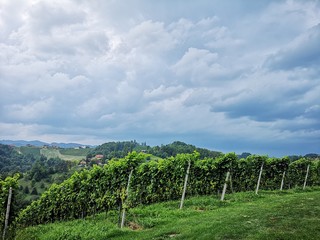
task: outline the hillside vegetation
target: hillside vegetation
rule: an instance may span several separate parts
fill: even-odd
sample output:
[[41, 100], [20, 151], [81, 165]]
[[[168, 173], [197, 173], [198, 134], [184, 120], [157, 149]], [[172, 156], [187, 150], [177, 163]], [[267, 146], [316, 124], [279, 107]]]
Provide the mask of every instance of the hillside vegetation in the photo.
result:
[[118, 229], [117, 224], [117, 211], [108, 212], [108, 215], [100, 214], [94, 217], [89, 217], [84, 220], [77, 220], [31, 227], [18, 231], [16, 239], [21, 240], [29, 239], [48, 240], [62, 239], [67, 240], [75, 239], [84, 240], [94, 239], [99, 240], [111, 239], [134, 240], [153, 239], [157, 240], [168, 239], [265, 239], [311, 240], [317, 239], [320, 234], [319, 224], [320, 220], [320, 189], [316, 188], [302, 192], [301, 190], [279, 191], [262, 191], [258, 196], [251, 192], [239, 193], [227, 195], [225, 202], [220, 202], [215, 196], [193, 197], [186, 200], [184, 209], [178, 211], [179, 201], [172, 201], [133, 208], [128, 213], [128, 226], [124, 229]]
[[21, 146], [19, 147], [15, 147], [14, 149], [19, 153], [25, 155], [32, 156], [35, 158], [39, 158], [42, 156], [41, 155], [46, 157], [49, 158], [56, 158], [58, 157], [64, 160], [69, 161], [78, 161], [82, 159], [85, 159], [87, 155], [91, 149], [89, 148], [63, 148], [49, 147], [27, 146]]
[[36, 158], [29, 152], [25, 154], [21, 154], [21, 152], [16, 151], [13, 147], [6, 145], [4, 145], [0, 144], [0, 175], [1, 175], [3, 179], [5, 176], [12, 175], [15, 173], [20, 172], [25, 172], [31, 169], [33, 163], [35, 162]]
[[89, 152], [85, 150], [87, 149], [74, 149], [70, 150], [49, 148], [43, 148], [40, 150], [40, 154], [47, 157], [48, 158], [59, 158], [66, 161], [79, 161], [86, 158], [86, 154]]
[[[20, 176], [16, 178], [14, 197], [15, 201], [13, 203], [15, 216], [20, 210], [30, 204], [34, 200], [38, 199], [43, 192], [47, 190], [54, 183], [60, 183], [72, 175], [73, 172], [77, 170], [77, 162], [64, 160], [51, 154], [51, 157], [46, 157], [45, 154], [41, 154], [43, 148], [34, 146], [24, 146], [16, 147], [0, 144], [0, 180], [5, 180], [13, 176]], [[6, 200], [7, 192], [4, 192], [0, 198], [4, 198], [2, 204], [4, 204]], [[57, 150], [53, 148], [48, 150], [48, 152], [57, 151]], [[4, 212], [2, 212], [1, 219], [4, 219]], [[79, 149], [79, 151], [87, 149]], [[19, 172], [19, 175], [15, 174]], [[7, 187], [5, 191], [8, 191]]]
[[223, 154], [221, 152], [213, 151], [207, 149], [195, 147], [194, 145], [183, 143], [185, 142], [176, 141], [172, 143], [165, 145], [151, 147], [144, 143], [139, 143], [135, 141], [126, 141], [122, 142], [111, 142], [105, 143], [89, 151], [88, 156], [89, 158], [95, 156], [96, 154], [100, 154], [104, 155], [104, 160], [109, 160], [115, 158], [123, 158], [129, 153], [133, 151], [140, 152], [144, 152], [150, 154], [159, 158], [166, 158], [174, 156], [178, 154], [184, 154], [188, 153], [190, 154], [195, 151], [199, 152], [202, 159], [207, 157], [214, 158]]
[[[113, 221], [116, 217], [115, 211], [133, 211], [136, 206], [147, 205], [160, 202], [180, 199], [184, 188], [188, 197], [204, 195], [219, 196], [226, 180], [229, 185], [228, 193], [252, 191], [257, 187], [257, 178], [261, 179], [260, 189], [267, 190], [279, 189], [280, 185], [285, 189], [290, 189], [304, 186], [320, 186], [320, 161], [318, 155], [314, 154], [307, 158], [300, 157], [294, 159], [289, 157], [273, 158], [245, 153], [245, 158], [240, 158], [234, 153], [224, 154], [200, 148], [180, 142], [153, 147], [149, 147], [144, 143], [140, 144], [134, 141], [103, 144], [94, 149], [81, 148], [77, 149], [63, 149], [45, 146], [41, 148], [32, 146], [22, 147], [14, 147], [0, 144], [0, 158], [1, 191], [0, 198], [2, 215], [0, 221], [4, 222], [9, 186], [12, 186], [14, 194], [10, 214], [8, 236], [14, 234], [14, 229], [27, 227], [31, 225], [44, 224], [56, 221], [62, 221], [90, 217], [105, 212], [108, 216], [107, 221]], [[135, 220], [129, 219], [126, 224], [129, 228]], [[174, 238], [180, 234], [173, 234]], [[230, 176], [227, 181], [225, 176]], [[140, 223], [135, 227], [140, 228]], [[142, 228], [147, 227], [142, 223]], [[189, 178], [186, 183], [187, 176], [186, 172]], [[164, 158], [158, 156], [167, 156]]]
[[[187, 167], [190, 163], [190, 179], [187, 186], [187, 195], [211, 195], [221, 193], [227, 172], [231, 173], [232, 179], [230, 183], [231, 190], [237, 192], [254, 190], [257, 184], [258, 177], [261, 167], [265, 167], [261, 175], [260, 189], [270, 190], [279, 189], [285, 172], [284, 189], [305, 185], [312, 186], [320, 186], [320, 160], [301, 159], [292, 163], [288, 158], [269, 158], [265, 156], [250, 155], [245, 159], [238, 160], [234, 153], [226, 154], [214, 159], [210, 158], [204, 159], [199, 159], [199, 153], [195, 152], [191, 154], [179, 154], [175, 157], [147, 161], [148, 154], [132, 152], [122, 159], [111, 160], [102, 167], [96, 166], [92, 169], [74, 173], [69, 179], [58, 185], [53, 185], [48, 191], [44, 192], [39, 200], [35, 201], [20, 213], [18, 221], [21, 226], [45, 223], [60, 220], [79, 218], [105, 211], [107, 212], [114, 209], [130, 208], [140, 204], [146, 204], [177, 199], [181, 197]], [[130, 196], [126, 191], [130, 171], [132, 175], [130, 186]], [[308, 172], [308, 177], [305, 183], [306, 172]]]

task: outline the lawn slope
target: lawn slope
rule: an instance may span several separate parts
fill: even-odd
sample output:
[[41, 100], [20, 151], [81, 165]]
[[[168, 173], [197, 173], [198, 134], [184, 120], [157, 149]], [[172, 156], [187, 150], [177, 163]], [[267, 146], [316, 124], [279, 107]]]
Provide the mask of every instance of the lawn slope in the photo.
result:
[[82, 220], [77, 220], [31, 227], [18, 231], [16, 240], [35, 239], [131, 239], [246, 239], [317, 239], [320, 235], [320, 188], [313, 188], [305, 191], [299, 190], [281, 191], [261, 191], [258, 196], [251, 192], [231, 194], [226, 196], [226, 201], [222, 203], [215, 197], [210, 196], [200, 197], [193, 197], [186, 200], [183, 211], [178, 209], [179, 201], [173, 201], [130, 209], [127, 215], [127, 228], [119, 229], [116, 224], [118, 219], [117, 212], [109, 212], [107, 218], [105, 213]]
[[83, 149], [79, 149], [72, 151], [72, 148], [71, 150], [67, 150], [61, 149], [63, 150], [48, 148], [49, 149], [43, 148], [40, 151], [40, 153], [48, 158], [55, 158], [57, 157], [63, 160], [68, 161], [79, 161], [86, 158], [86, 149], [82, 150]]

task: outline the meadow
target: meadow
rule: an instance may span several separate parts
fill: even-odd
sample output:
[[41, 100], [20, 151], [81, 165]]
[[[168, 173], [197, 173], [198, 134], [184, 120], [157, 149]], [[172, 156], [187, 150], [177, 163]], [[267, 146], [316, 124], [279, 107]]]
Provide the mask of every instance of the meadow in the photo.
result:
[[17, 151], [21, 153], [26, 155], [29, 154], [33, 155], [35, 157], [39, 157], [42, 155], [48, 158], [54, 158], [58, 157], [64, 160], [69, 161], [78, 161], [82, 159], [85, 159], [87, 155], [90, 150], [90, 148], [82, 149], [83, 148], [78, 149], [72, 148], [51, 148], [53, 147], [47, 148], [28, 146], [23, 146], [21, 147], [17, 147]]

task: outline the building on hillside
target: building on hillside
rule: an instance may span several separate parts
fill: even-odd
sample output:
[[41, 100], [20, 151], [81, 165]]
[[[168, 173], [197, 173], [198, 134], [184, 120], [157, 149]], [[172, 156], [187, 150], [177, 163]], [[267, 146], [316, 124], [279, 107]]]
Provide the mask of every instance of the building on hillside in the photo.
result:
[[79, 164], [79, 166], [84, 167], [87, 165], [86, 161], [82, 160]]
[[94, 158], [97, 159], [103, 159], [104, 155], [101, 154], [97, 154], [97, 156], [96, 154]]

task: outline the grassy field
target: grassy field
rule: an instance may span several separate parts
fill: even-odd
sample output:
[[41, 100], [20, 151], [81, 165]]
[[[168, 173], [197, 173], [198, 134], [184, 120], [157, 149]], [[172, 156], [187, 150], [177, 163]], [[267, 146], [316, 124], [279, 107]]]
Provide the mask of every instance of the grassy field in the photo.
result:
[[[40, 151], [40, 153], [48, 158], [53, 158], [58, 157], [61, 159], [68, 161], [78, 161], [86, 158], [86, 153], [80, 149], [75, 150], [77, 149], [72, 150], [72, 153], [76, 154], [74, 155], [69, 154], [68, 150], [60, 150], [65, 152], [64, 153], [64, 154], [61, 153], [59, 149], [47, 148], [42, 148]], [[76, 152], [77, 151], [79, 152]]]
[[30, 147], [26, 146], [22, 146], [20, 147], [16, 147], [17, 151], [23, 154], [28, 155], [26, 154], [31, 154], [35, 156], [35, 157], [39, 157], [40, 155], [40, 149], [42, 148], [36, 147]]
[[73, 148], [67, 148], [63, 149], [60, 149], [60, 153], [63, 155], [79, 156], [82, 157], [87, 155], [92, 149], [88, 148], [81, 148], [77, 149]]
[[226, 202], [221, 202], [215, 197], [210, 196], [200, 197], [193, 197], [186, 200], [183, 211], [178, 209], [179, 201], [173, 201], [130, 209], [127, 215], [127, 226], [124, 230], [117, 227], [118, 214], [114, 211], [107, 214], [102, 214], [82, 220], [77, 220], [31, 227], [18, 231], [16, 240], [35, 239], [140, 239], [153, 239], [157, 240], [166, 239], [290, 239], [318, 239], [320, 235], [320, 187], [315, 189], [282, 191], [261, 191], [258, 196], [251, 192], [231, 194], [226, 196]]
[[65, 149], [45, 148], [29, 146], [21, 146], [23, 147], [18, 147], [16, 148], [18, 152], [25, 154], [31, 154], [35, 156], [35, 157], [39, 157], [42, 155], [46, 156], [48, 158], [53, 158], [58, 157], [64, 160], [71, 161], [78, 161], [82, 159], [86, 158], [86, 156], [91, 149], [90, 148], [84, 149], [79, 149], [69, 148]]

